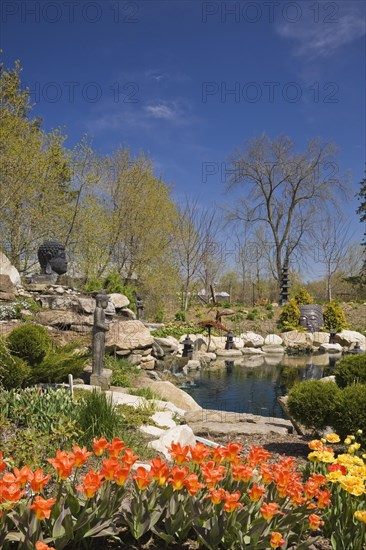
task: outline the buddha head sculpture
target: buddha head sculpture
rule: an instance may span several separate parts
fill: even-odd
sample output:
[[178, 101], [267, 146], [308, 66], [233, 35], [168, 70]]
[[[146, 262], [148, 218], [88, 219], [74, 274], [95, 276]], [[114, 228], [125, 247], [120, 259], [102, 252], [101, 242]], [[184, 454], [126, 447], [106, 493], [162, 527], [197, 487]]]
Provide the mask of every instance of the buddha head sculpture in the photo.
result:
[[95, 298], [96, 300], [96, 306], [99, 308], [106, 309], [108, 306], [109, 299], [109, 295], [103, 290], [100, 290], [96, 296]]
[[50, 275], [54, 274], [61, 275], [65, 274], [67, 271], [67, 265], [68, 265], [65, 251], [65, 247], [59, 242], [53, 239], [46, 239], [40, 246], [37, 253], [39, 262], [41, 267], [41, 274], [46, 274]]
[[300, 305], [300, 325], [305, 328], [306, 328], [308, 332], [317, 332], [324, 324], [324, 320], [320, 304], [311, 304], [309, 305]]

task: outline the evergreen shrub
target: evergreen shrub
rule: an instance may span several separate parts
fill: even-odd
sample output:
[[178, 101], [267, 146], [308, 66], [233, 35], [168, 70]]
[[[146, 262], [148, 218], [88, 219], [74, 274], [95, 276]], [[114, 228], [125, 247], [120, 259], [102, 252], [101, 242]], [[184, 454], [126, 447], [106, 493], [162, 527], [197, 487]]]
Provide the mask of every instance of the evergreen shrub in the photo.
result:
[[323, 313], [324, 319], [324, 326], [328, 331], [333, 330], [340, 331], [347, 328], [347, 323], [345, 315], [340, 305], [337, 302], [333, 301], [327, 304]]
[[342, 388], [349, 386], [353, 384], [358, 383], [366, 384], [366, 354], [360, 354], [358, 355], [352, 355], [346, 356], [337, 362], [334, 372], [335, 377], [337, 385]]
[[27, 362], [31, 366], [40, 364], [46, 355], [52, 348], [52, 341], [46, 328], [39, 325], [31, 324], [25, 324], [14, 329], [9, 335], [7, 339], [8, 346], [11, 353]]
[[293, 386], [288, 395], [288, 401], [287, 403], [289, 411], [296, 421], [308, 428], [317, 431], [322, 430], [328, 426], [332, 425], [332, 421], [336, 404], [337, 396], [341, 390], [332, 382], [322, 382], [318, 380], [307, 380]]

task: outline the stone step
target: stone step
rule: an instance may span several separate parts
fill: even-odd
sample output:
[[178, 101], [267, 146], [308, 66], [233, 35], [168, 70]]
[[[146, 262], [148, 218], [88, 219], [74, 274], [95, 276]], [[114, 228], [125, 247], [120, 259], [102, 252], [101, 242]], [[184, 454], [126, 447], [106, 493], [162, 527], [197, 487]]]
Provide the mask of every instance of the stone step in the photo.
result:
[[213, 435], [234, 434], [259, 434], [274, 433], [283, 434], [292, 433], [293, 429], [291, 421], [286, 419], [248, 414], [205, 409], [201, 411], [188, 412], [184, 415], [184, 419], [196, 435], [205, 434]]

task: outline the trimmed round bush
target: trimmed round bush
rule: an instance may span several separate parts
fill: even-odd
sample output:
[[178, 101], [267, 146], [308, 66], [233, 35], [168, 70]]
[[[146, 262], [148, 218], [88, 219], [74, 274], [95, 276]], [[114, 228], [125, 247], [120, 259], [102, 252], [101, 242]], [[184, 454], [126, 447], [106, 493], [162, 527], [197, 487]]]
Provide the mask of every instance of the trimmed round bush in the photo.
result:
[[363, 430], [363, 444], [366, 445], [366, 384], [355, 384], [346, 387], [337, 394], [336, 399], [336, 404], [331, 425], [341, 438], [344, 438], [348, 435], [355, 434], [358, 429]]
[[342, 388], [357, 383], [366, 384], [366, 354], [362, 354], [358, 355], [347, 356], [338, 361], [335, 368], [334, 372], [336, 380], [337, 385]]
[[7, 338], [7, 343], [11, 353], [27, 362], [30, 366], [34, 366], [40, 364], [48, 352], [52, 347], [52, 342], [50, 337], [46, 328], [38, 325], [26, 324], [14, 329]]
[[341, 331], [343, 329], [347, 328], [347, 321], [343, 310], [340, 305], [336, 302], [332, 301], [327, 304], [323, 313], [324, 319], [324, 326], [328, 331], [331, 330]]
[[300, 288], [293, 297], [293, 298], [298, 305], [309, 305], [314, 303], [314, 300], [307, 290], [303, 288]]
[[0, 337], [0, 386], [8, 390], [21, 387], [22, 385], [27, 379], [30, 373], [30, 368], [25, 361], [15, 356], [11, 355], [7, 347], [4, 339]]
[[308, 380], [295, 385], [289, 392], [287, 405], [290, 413], [296, 421], [308, 428], [317, 431], [322, 430], [331, 425], [336, 404], [336, 397], [340, 391], [336, 384], [332, 382], [322, 382], [318, 380]]
[[280, 315], [279, 322], [281, 326], [282, 331], [296, 330], [301, 327], [299, 323], [300, 319], [300, 310], [296, 301], [293, 297], [282, 309], [282, 311]]

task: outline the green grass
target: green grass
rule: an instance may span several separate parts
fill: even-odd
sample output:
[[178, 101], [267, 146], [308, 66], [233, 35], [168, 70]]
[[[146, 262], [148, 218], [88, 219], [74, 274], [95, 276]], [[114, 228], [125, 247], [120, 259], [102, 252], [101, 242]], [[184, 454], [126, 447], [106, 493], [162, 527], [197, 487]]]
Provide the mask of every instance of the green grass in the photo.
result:
[[132, 386], [134, 381], [140, 374], [140, 370], [130, 364], [127, 360], [123, 359], [118, 359], [112, 356], [107, 356], [105, 359], [105, 368], [112, 370], [111, 385], [121, 387], [128, 387]]
[[123, 418], [124, 427], [129, 428], [138, 427], [144, 425], [149, 425], [156, 426], [155, 422], [150, 417], [156, 412], [156, 408], [148, 405], [135, 408], [129, 405], [125, 404], [121, 404], [116, 407], [119, 415]]
[[166, 399], [161, 397], [158, 393], [154, 392], [150, 387], [145, 387], [143, 388], [129, 388], [129, 394], [132, 395], [143, 397], [148, 400], [156, 400], [167, 401]]

